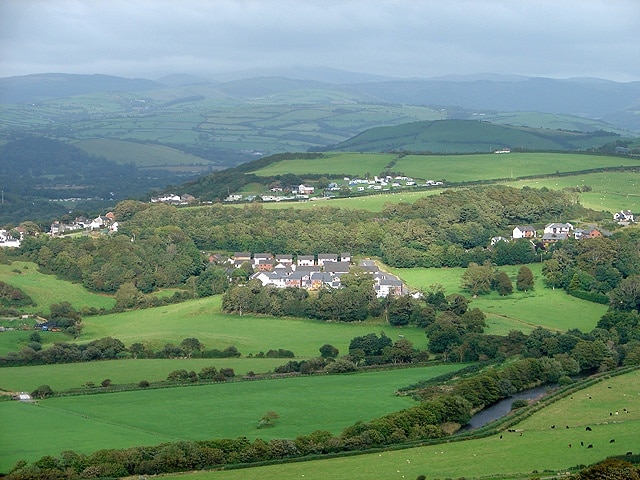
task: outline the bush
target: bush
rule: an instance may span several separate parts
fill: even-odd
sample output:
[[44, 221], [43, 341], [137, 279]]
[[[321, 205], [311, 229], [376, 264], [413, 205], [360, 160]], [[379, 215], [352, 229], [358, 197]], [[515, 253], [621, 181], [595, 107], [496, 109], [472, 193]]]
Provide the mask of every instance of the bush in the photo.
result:
[[37, 388], [37, 389], [30, 393], [33, 398], [41, 398], [43, 399], [52, 396], [54, 393], [49, 385], [42, 385]]
[[150, 385], [149, 381], [143, 380], [139, 382], [138, 385], [139, 388], [148, 388]]
[[528, 401], [523, 399], [518, 399], [520, 400], [515, 400], [511, 405], [511, 410], [515, 410], [521, 408], [526, 407], [529, 405]]

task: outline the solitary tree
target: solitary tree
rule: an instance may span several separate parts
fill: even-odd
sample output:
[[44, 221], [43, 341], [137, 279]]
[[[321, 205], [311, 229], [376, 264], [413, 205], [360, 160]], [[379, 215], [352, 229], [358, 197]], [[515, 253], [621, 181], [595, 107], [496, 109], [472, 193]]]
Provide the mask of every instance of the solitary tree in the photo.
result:
[[333, 345], [327, 344], [322, 345], [319, 350], [322, 358], [335, 358], [339, 354], [339, 350], [335, 347]]
[[513, 287], [512, 283], [510, 279], [506, 273], [501, 271], [496, 274], [494, 281], [495, 283], [495, 289], [499, 294], [503, 296], [511, 294], [513, 291]]
[[526, 292], [529, 290], [533, 289], [534, 283], [533, 273], [528, 267], [523, 265], [520, 268], [518, 272], [516, 282], [516, 286], [517, 290]]

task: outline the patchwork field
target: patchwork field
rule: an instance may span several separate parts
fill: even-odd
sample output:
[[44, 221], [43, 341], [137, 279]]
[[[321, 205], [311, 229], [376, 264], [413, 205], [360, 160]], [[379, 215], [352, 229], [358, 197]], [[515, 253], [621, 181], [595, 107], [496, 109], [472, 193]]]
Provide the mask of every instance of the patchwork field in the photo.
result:
[[[368, 420], [412, 405], [414, 400], [393, 395], [397, 388], [462, 368], [461, 364], [406, 369], [350, 375], [348, 379], [340, 375], [315, 376], [263, 381], [243, 382], [117, 393], [53, 398], [33, 404], [14, 402], [0, 402], [0, 414], [3, 419], [3, 427], [0, 431], [0, 471], [6, 471], [21, 459], [35, 460], [46, 454], [56, 454], [69, 449], [87, 453], [103, 448], [115, 448], [190, 439], [250, 437], [255, 438], [291, 438], [320, 429], [336, 433], [359, 420]], [[263, 430], [256, 428], [260, 419], [266, 411], [275, 411], [281, 416], [273, 428]]]
[[[589, 465], [612, 455], [623, 455], [629, 451], [637, 453], [640, 449], [640, 370], [606, 380], [554, 403], [512, 428], [523, 429], [523, 435], [504, 432], [502, 440], [499, 434], [482, 439], [347, 457], [254, 468], [249, 470], [235, 470], [216, 472], [204, 472], [185, 475], [162, 477], [168, 480], [238, 480], [251, 477], [266, 480], [291, 480], [303, 478], [307, 480], [323, 480], [327, 478], [342, 480], [403, 479], [412, 479], [424, 474], [428, 480], [447, 478], [473, 478], [502, 475], [500, 478], [519, 479], [537, 478], [541, 474], [548, 476], [553, 472], [580, 465]], [[614, 422], [609, 414], [616, 410], [620, 413]], [[585, 432], [585, 426], [591, 426], [593, 431]], [[623, 414], [623, 408], [629, 410], [630, 414]], [[553, 424], [563, 428], [550, 429]]]

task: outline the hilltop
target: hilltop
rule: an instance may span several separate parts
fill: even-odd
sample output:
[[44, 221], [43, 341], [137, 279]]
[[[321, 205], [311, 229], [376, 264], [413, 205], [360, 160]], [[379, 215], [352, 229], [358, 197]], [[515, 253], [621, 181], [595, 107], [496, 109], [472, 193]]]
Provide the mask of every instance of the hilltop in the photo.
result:
[[378, 152], [403, 151], [441, 153], [460, 153], [489, 152], [503, 148], [516, 148], [520, 150], [582, 150], [602, 145], [619, 139], [619, 135], [605, 131], [583, 132], [500, 125], [474, 120], [437, 120], [416, 122], [394, 126], [372, 128], [342, 143], [328, 147], [327, 150], [340, 151]]

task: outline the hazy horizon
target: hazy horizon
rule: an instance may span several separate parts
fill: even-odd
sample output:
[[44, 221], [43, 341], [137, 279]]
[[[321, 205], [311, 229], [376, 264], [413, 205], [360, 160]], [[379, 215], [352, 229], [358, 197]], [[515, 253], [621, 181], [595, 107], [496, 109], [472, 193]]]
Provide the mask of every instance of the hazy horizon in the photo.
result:
[[488, 0], [417, 1], [405, 0], [376, 0], [369, 2], [357, 0], [230, 0], [173, 2], [169, 0], [126, 2], [122, 0], [1, 0], [0, 5], [0, 77], [45, 73], [96, 74], [153, 79], [173, 74], [187, 74], [222, 80], [244, 72], [323, 68], [395, 78], [424, 78], [491, 73], [554, 78], [592, 77], [622, 82], [640, 81], [640, 65], [635, 61], [640, 43], [640, 2], [633, 0], [554, 0], [524, 1]]

